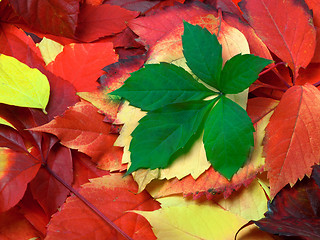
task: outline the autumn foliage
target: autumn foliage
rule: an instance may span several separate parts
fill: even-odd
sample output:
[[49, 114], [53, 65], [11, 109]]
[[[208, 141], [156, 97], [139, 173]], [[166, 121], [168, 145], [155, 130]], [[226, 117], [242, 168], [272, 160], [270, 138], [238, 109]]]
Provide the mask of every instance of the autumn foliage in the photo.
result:
[[[289, 236], [304, 239], [320, 239], [320, 169], [320, 92], [320, 0], [196, 0], [166, 0], [162, 1], [140, 0], [29, 0], [0, 0], [0, 239], [98, 239], [235, 239], [278, 239]], [[192, 145], [186, 145], [187, 151], [176, 153], [174, 162], [167, 158], [168, 168], [131, 168], [131, 145], [133, 133], [146, 113], [111, 92], [122, 87], [129, 77], [139, 74], [138, 70], [164, 66], [190, 73], [181, 39], [186, 25], [197, 25], [215, 35], [221, 47], [222, 65], [238, 54], [250, 54], [267, 59], [258, 79], [246, 89], [237, 94], [226, 94], [224, 101], [246, 112], [252, 121], [255, 131], [249, 157], [237, 172], [226, 177], [208, 161], [201, 131], [197, 133]], [[167, 75], [158, 85], [166, 87], [171, 81]], [[188, 48], [202, 47], [196, 40]], [[148, 146], [148, 140], [143, 139], [138, 141]], [[158, 156], [150, 156], [152, 164]], [[230, 150], [233, 146], [225, 139]], [[203, 74], [195, 71], [193, 76]], [[239, 135], [239, 146], [243, 136]]]

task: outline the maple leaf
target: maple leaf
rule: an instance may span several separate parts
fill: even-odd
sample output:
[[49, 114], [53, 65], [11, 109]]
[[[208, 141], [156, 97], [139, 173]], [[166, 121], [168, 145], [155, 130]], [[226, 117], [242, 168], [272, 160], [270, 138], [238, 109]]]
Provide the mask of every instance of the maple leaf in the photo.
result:
[[27, 2], [22, 0], [9, 0], [9, 1], [16, 13], [22, 17], [31, 27], [44, 32], [67, 37], [73, 37], [74, 35], [78, 19], [79, 8], [79, 4], [80, 4], [78, 0], [61, 0], [50, 2], [43, 0], [32, 0]]
[[[151, 198], [149, 194], [145, 192], [138, 194], [134, 194], [137, 190], [137, 186], [131, 177], [123, 178], [121, 174], [114, 174], [99, 178], [91, 179], [89, 183], [82, 185], [80, 192], [84, 197], [98, 208], [106, 216], [110, 219], [127, 234], [134, 239], [155, 239], [149, 224], [144, 218], [133, 213], [128, 212], [128, 210], [143, 210], [147, 211], [154, 210], [159, 208], [159, 204]], [[66, 238], [70, 239], [77, 237], [98, 239], [105, 238], [105, 236], [115, 239], [120, 239], [121, 235], [112, 229], [98, 216], [88, 208], [77, 198], [74, 196], [68, 198], [61, 211], [54, 215], [48, 227], [47, 239], [57, 239]], [[77, 221], [73, 220], [76, 213]], [[84, 228], [79, 226], [87, 226]]]
[[[294, 75], [293, 84], [297, 78], [300, 67], [305, 68], [310, 62], [314, 54], [315, 49], [316, 37], [315, 29], [312, 23], [312, 14], [305, 2], [301, 1], [298, 2], [293, 0], [280, 2], [275, 0], [271, 0], [267, 1], [263, 0], [255, 0], [251, 1], [243, 0], [239, 4], [245, 18], [254, 29], [258, 35], [272, 52], [276, 54], [279, 58], [288, 63]], [[291, 20], [293, 19], [299, 19], [299, 23]]]
[[117, 136], [110, 133], [110, 126], [112, 125], [103, 122], [103, 116], [97, 112], [97, 109], [89, 103], [79, 102], [73, 107], [69, 108], [62, 117], [57, 117], [49, 123], [32, 129], [34, 131], [47, 132], [55, 135], [60, 139], [62, 144], [67, 147], [78, 150], [92, 157], [92, 161], [96, 162], [100, 168], [113, 171], [124, 168], [121, 165], [121, 158], [122, 150], [117, 147], [113, 147], [113, 144]]
[[308, 240], [317, 239], [320, 237], [319, 205], [320, 193], [320, 186], [316, 182], [319, 178], [319, 166], [314, 166], [314, 170], [309, 180], [306, 176], [302, 181], [297, 182], [291, 189], [288, 185], [278, 193], [269, 205], [269, 211], [265, 213], [266, 217], [254, 222], [261, 229], [270, 233], [277, 234], [284, 236], [298, 236]]
[[[187, 64], [196, 75], [207, 84], [219, 90], [218, 97], [206, 104], [202, 102], [187, 102], [194, 100], [199, 100], [218, 93], [208, 89], [194, 80], [188, 72], [174, 65], [165, 64], [155, 65], [147, 65], [137, 72], [132, 74], [122, 87], [111, 93], [128, 99], [132, 105], [151, 112], [139, 121], [139, 125], [132, 133], [133, 138], [130, 144], [131, 160], [131, 165], [126, 174], [129, 174], [139, 168], [162, 168], [167, 167], [173, 154], [184, 147], [190, 140], [193, 134], [197, 133], [201, 123], [205, 121], [203, 140], [208, 159], [219, 172], [229, 179], [243, 164], [248, 154], [248, 147], [253, 146], [253, 129], [250, 119], [242, 108], [232, 101], [226, 98], [223, 94], [236, 94], [245, 90], [254, 81], [258, 78], [258, 73], [272, 61], [249, 55], [237, 55], [227, 61], [222, 70], [222, 48], [215, 35], [211, 35], [209, 31], [185, 22], [184, 27], [185, 31], [182, 37], [182, 41]], [[236, 133], [229, 127], [236, 123], [240, 124], [233, 129], [242, 129], [241, 133]], [[241, 134], [245, 144], [234, 147]], [[145, 138], [145, 129], [150, 129], [151, 141]], [[215, 122], [216, 115], [224, 114], [218, 119], [224, 119], [224, 122]], [[220, 126], [225, 125], [222, 132], [216, 130], [215, 123]], [[216, 101], [219, 101], [206, 119], [206, 115]], [[242, 64], [249, 66], [250, 70], [244, 70]], [[158, 156], [157, 161], [151, 160], [154, 155]], [[201, 116], [192, 120], [192, 115]], [[240, 115], [244, 117], [234, 118]], [[233, 162], [227, 162], [232, 158]], [[226, 143], [230, 144], [226, 148]], [[234, 154], [230, 149], [234, 149]], [[216, 144], [220, 141], [221, 145]], [[145, 148], [146, 144], [150, 147]], [[178, 77], [180, 81], [176, 82]], [[154, 97], [157, 101], [153, 101]]]
[[[284, 94], [269, 123], [266, 129], [265, 149], [266, 157], [266, 168], [270, 182], [271, 190], [271, 195], [273, 196], [288, 183], [292, 185], [299, 179], [303, 178], [305, 174], [310, 176], [311, 172], [311, 166], [319, 162], [320, 156], [320, 149], [317, 144], [320, 140], [319, 132], [320, 132], [319, 126], [320, 113], [319, 109], [320, 93], [314, 86], [307, 84], [303, 86], [296, 86], [292, 87]], [[282, 124], [284, 120], [287, 124]]]

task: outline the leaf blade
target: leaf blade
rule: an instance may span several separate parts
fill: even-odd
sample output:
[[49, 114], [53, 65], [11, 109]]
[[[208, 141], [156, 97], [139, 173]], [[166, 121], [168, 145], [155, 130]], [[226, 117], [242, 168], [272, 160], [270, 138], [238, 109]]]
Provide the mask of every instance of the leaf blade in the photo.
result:
[[[126, 174], [128, 175], [139, 168], [148, 168], [152, 169], [159, 168], [164, 168], [168, 166], [171, 156], [180, 149], [184, 147], [192, 136], [197, 132], [201, 123], [210, 109], [213, 101], [208, 102], [200, 101], [193, 101], [195, 102], [173, 104], [149, 113], [145, 117], [141, 119], [138, 126], [132, 133], [132, 140], [129, 149], [131, 152], [131, 165]], [[146, 138], [149, 134], [152, 139]], [[152, 156], [157, 156], [157, 159], [153, 159]]]
[[132, 73], [130, 78], [128, 78], [123, 86], [110, 94], [114, 95], [118, 95], [127, 99], [131, 105], [141, 108], [143, 110], [151, 111], [169, 104], [203, 99], [215, 93], [199, 83], [186, 71], [182, 68], [172, 64], [164, 63], [159, 64], [150, 64], [136, 72]]
[[182, 36], [182, 40], [184, 57], [186, 58], [187, 64], [195, 75], [208, 84], [216, 88], [220, 79], [220, 74], [222, 67], [222, 47], [218, 41], [216, 36], [212, 34], [206, 29], [201, 28], [199, 25], [194, 25], [184, 22], [184, 33]]
[[0, 57], [0, 82], [1, 86], [0, 93], [0, 102], [5, 104], [23, 107], [38, 108], [45, 110], [49, 100], [50, 88], [48, 80], [46, 76], [41, 73], [38, 69], [33, 69], [22, 63], [16, 59], [12, 57], [2, 54]]
[[[220, 100], [209, 114], [205, 127], [203, 139], [208, 160], [212, 163], [214, 169], [224, 176], [229, 179], [234, 175], [247, 159], [249, 154], [250, 148], [254, 143], [253, 135], [254, 129], [251, 120], [243, 109], [231, 100], [222, 95]], [[235, 147], [234, 144], [241, 144], [240, 147]], [[244, 137], [240, 143], [240, 140], [244, 134]]]
[[243, 54], [245, 55], [238, 54], [226, 62], [224, 67], [221, 73], [221, 79], [219, 82], [219, 88], [223, 93], [230, 94], [235, 94], [239, 93], [243, 91], [251, 85], [258, 77], [258, 75], [262, 69], [273, 61], [256, 56], [249, 54]]

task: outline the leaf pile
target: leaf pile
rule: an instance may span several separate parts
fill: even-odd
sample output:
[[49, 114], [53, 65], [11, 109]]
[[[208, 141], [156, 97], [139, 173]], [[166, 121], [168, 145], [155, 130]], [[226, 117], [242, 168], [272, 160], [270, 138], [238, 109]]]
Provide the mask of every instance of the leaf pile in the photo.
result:
[[[0, 0], [0, 239], [233, 239], [238, 231], [237, 239], [268, 239], [292, 237], [307, 239], [319, 239], [319, 201], [320, 117], [319, 72], [320, 5], [318, 0], [216, 0], [169, 0], [161, 1], [139, 0], [65, 0], [49, 1]], [[130, 100], [122, 103], [119, 96]], [[243, 227], [249, 220], [252, 226]]]

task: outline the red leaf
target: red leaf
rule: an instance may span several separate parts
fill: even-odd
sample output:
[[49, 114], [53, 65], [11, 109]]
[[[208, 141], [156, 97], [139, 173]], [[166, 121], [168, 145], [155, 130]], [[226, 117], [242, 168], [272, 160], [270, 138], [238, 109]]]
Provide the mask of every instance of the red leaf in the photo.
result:
[[113, 171], [126, 168], [121, 164], [122, 154], [122, 148], [112, 146], [118, 136], [110, 133], [109, 134], [111, 125], [103, 122], [103, 116], [97, 112], [97, 109], [90, 104], [83, 102], [79, 102], [75, 106], [68, 109], [62, 117], [57, 117], [47, 124], [31, 129], [35, 131], [41, 131], [51, 133], [55, 135], [60, 139], [62, 144], [69, 148], [76, 149], [92, 157], [92, 161], [97, 163], [100, 168]]
[[313, 57], [312, 62], [320, 63], [320, 1], [318, 0], [306, 0], [306, 2], [313, 13], [313, 19], [316, 30], [316, 38], [317, 40], [315, 53]]
[[0, 213], [0, 228], [1, 238], [2, 240], [21, 239], [31, 239], [36, 237], [42, 239], [42, 234], [35, 229], [24, 217], [23, 215], [19, 213], [17, 208], [15, 208], [3, 213]]
[[279, 58], [288, 63], [294, 74], [294, 81], [298, 74], [300, 66], [304, 68], [309, 64], [314, 53], [316, 34], [314, 26], [311, 24], [312, 20], [312, 14], [305, 2], [292, 0], [285, 1], [271, 0], [250, 0], [252, 1], [244, 0], [239, 3], [241, 9], [244, 13], [244, 17], [255, 30], [257, 34], [274, 54], [275, 53]]
[[271, 59], [272, 61], [272, 57], [268, 49], [264, 43], [262, 41], [256, 34], [252, 28], [246, 23], [234, 15], [225, 13], [223, 16], [223, 20], [225, 21], [231, 26], [238, 29], [246, 38], [248, 42], [251, 54], [262, 57], [267, 59]]
[[28, 184], [35, 176], [39, 169], [41, 164], [35, 160], [25, 153], [21, 153], [15, 152], [10, 149], [6, 148], [0, 148], [0, 156], [1, 160], [0, 171], [0, 212], [6, 211], [17, 204], [22, 198], [26, 190]]
[[295, 86], [289, 89], [283, 96], [278, 106], [274, 112], [266, 129], [265, 149], [266, 157], [266, 168], [270, 182], [271, 194], [273, 197], [282, 188], [287, 184], [293, 185], [298, 179], [302, 179], [306, 175], [311, 175], [311, 166], [319, 162], [320, 156], [320, 93], [314, 86], [307, 84], [303, 86]]
[[80, 188], [80, 185], [84, 184], [90, 181], [89, 180], [89, 179], [99, 177], [110, 174], [109, 171], [101, 170], [97, 168], [96, 164], [91, 161], [89, 157], [84, 154], [80, 153], [81, 152], [72, 151], [73, 165], [74, 176], [73, 187], [76, 188]]
[[18, 152], [20, 151], [24, 152], [27, 151], [26, 146], [25, 148], [24, 142], [21, 136], [17, 131], [10, 127], [2, 125], [0, 125], [0, 147], [6, 147]]
[[32, 39], [28, 36], [20, 29], [12, 25], [0, 23], [0, 53], [14, 57], [20, 61], [26, 64], [30, 67], [36, 68], [44, 67], [45, 65], [41, 55], [40, 50], [36, 46]]
[[136, 41], [136, 40], [138, 37], [130, 28], [126, 28], [125, 30], [118, 34], [117, 35], [113, 41], [114, 46], [115, 48], [118, 47], [133, 48], [138, 48], [142, 46], [141, 44]]
[[23, 198], [19, 203], [19, 212], [23, 214], [24, 216], [34, 227], [36, 229], [40, 232], [45, 236], [47, 231], [46, 227], [49, 222], [49, 217], [51, 216], [47, 216], [41, 207], [36, 200], [33, 199], [32, 194], [30, 190], [30, 188], [28, 188]]
[[[296, 184], [292, 189], [288, 185], [278, 193], [274, 199], [268, 206], [269, 210], [265, 215], [266, 217], [255, 222], [262, 230], [273, 234], [277, 234], [287, 236], [298, 236], [308, 240], [320, 239], [320, 208], [319, 204], [320, 194], [320, 188], [312, 178], [310, 179], [306, 178]], [[315, 170], [312, 177], [319, 177], [319, 166], [315, 166]]]
[[76, 32], [76, 37], [80, 40], [86, 42], [90, 42], [98, 39], [102, 37], [109, 36], [120, 32], [126, 28], [126, 22], [137, 17], [140, 13], [127, 10], [118, 6], [114, 6], [107, 4], [103, 4], [98, 6], [84, 5], [81, 9], [79, 16], [78, 24]]
[[[126, 212], [132, 210], [136, 210], [151, 211], [159, 208], [159, 204], [145, 191], [139, 194], [135, 194], [138, 189], [136, 184], [131, 177], [124, 178], [119, 174], [113, 174], [113, 175], [89, 180], [91, 183], [84, 184], [80, 193], [121, 229], [131, 237], [136, 240], [156, 239], [147, 220], [140, 216], [134, 213]], [[61, 211], [54, 215], [48, 227], [48, 234], [46, 239], [50, 240], [61, 239], [106, 239], [123, 239], [123, 237], [118, 233], [80, 201], [77, 197], [73, 196], [68, 198]]]
[[108, 42], [104, 43], [80, 44], [71, 44], [64, 47], [63, 52], [58, 55], [55, 60], [48, 65], [47, 68], [56, 75], [68, 81], [74, 85], [77, 91], [91, 91], [96, 89], [99, 84], [95, 81], [104, 73], [101, 69], [107, 65], [111, 64], [117, 61], [117, 57], [113, 50], [112, 44]]
[[[65, 187], [50, 174], [45, 168], [41, 168], [36, 176], [33, 180], [30, 185], [33, 196], [39, 203], [42, 207], [48, 216], [50, 216], [57, 211], [59, 207], [63, 204], [67, 197], [69, 190]], [[61, 178], [69, 185], [71, 185], [73, 178], [72, 159], [70, 149], [64, 147], [58, 144], [53, 147], [49, 153], [47, 160], [47, 164], [50, 169], [57, 175]]]
[[30, 0], [26, 1], [22, 0], [8, 0], [18, 14], [23, 17], [26, 22], [32, 27], [43, 32], [61, 36], [72, 37], [74, 36], [79, 10], [79, 0], [54, 0], [50, 1], [44, 0]]
[[204, 5], [198, 2], [194, 4], [189, 4], [179, 5], [167, 8], [165, 11], [157, 11], [153, 12], [153, 15], [142, 17], [129, 21], [129, 26], [139, 37], [144, 43], [150, 47], [154, 45], [160, 38], [164, 36], [176, 27], [177, 25], [182, 23], [182, 20], [188, 21], [190, 19], [198, 15], [202, 15], [212, 13], [213, 11]]

